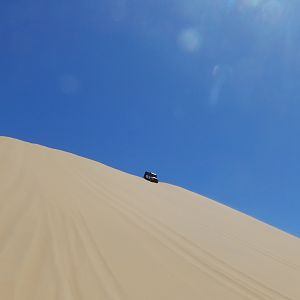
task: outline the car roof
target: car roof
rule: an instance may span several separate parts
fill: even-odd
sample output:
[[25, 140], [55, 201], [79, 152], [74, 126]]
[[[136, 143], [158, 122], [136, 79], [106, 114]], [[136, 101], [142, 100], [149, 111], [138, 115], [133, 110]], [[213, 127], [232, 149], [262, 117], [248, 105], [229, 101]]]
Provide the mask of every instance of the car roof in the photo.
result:
[[153, 172], [147, 171], [145, 172], [148, 173], [152, 175], [155, 175], [156, 177], [157, 174]]

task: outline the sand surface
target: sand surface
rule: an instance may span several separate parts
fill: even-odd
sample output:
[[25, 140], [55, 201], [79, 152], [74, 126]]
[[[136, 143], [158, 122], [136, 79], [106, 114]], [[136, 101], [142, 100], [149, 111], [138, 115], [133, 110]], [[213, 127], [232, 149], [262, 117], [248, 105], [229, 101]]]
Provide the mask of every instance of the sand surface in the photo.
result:
[[153, 184], [142, 179], [119, 171], [93, 161], [60, 151], [7, 138], [0, 137], [0, 300], [9, 300], [172, 300], [300, 300], [300, 240], [283, 232], [202, 196], [165, 183]]

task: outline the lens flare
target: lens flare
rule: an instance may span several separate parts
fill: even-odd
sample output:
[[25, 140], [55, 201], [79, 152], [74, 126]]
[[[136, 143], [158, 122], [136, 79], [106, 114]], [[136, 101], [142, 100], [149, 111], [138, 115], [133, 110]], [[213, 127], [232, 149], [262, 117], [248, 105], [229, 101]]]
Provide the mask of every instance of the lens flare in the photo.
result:
[[192, 53], [197, 51], [201, 48], [203, 40], [200, 34], [197, 30], [193, 28], [188, 28], [190, 29], [185, 29], [180, 32], [178, 36], [178, 43], [181, 48], [187, 52]]

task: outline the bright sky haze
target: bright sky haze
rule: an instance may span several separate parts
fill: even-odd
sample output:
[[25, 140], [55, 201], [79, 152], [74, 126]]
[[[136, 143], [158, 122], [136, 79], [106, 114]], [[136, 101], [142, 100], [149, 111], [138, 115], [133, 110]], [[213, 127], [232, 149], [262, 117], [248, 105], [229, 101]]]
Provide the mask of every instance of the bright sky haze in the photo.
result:
[[1, 1], [0, 20], [0, 134], [45, 145], [75, 153], [139, 176], [146, 170], [157, 172], [160, 180], [186, 188], [209, 197], [295, 235], [300, 236], [300, 187], [299, 183], [300, 125], [300, 34], [299, 1], [267, 0], [100, 0], [20, 1]]

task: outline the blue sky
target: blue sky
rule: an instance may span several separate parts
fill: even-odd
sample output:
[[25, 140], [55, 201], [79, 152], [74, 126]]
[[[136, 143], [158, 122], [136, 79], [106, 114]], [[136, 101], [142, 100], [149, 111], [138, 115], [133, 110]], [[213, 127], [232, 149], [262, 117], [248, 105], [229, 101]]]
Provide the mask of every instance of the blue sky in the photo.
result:
[[214, 199], [300, 237], [300, 187], [299, 183], [300, 123], [300, 33], [299, 2], [278, 0], [142, 0], [68, 0], [20, 1], [1, 1], [0, 18], [0, 134], [34, 142], [61, 149], [91, 158], [135, 175], [143, 175], [144, 169], [156, 171], [162, 181], [181, 186]]

